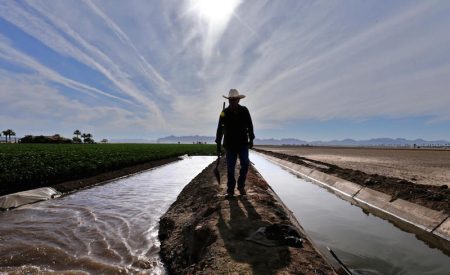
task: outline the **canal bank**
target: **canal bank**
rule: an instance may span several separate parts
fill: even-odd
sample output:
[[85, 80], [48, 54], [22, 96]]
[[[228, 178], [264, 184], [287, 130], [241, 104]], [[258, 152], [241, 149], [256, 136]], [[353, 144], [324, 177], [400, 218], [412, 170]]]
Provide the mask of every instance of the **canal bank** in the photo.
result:
[[[170, 208], [160, 219], [159, 237], [161, 242], [161, 256], [170, 273], [177, 274], [335, 274], [332, 267], [317, 249], [293, 216], [265, 181], [254, 168], [250, 169], [246, 184], [247, 196], [237, 195], [231, 198], [226, 197], [226, 168], [223, 160], [219, 166], [218, 182], [214, 173], [215, 163], [209, 166], [184, 188]], [[273, 234], [269, 232], [278, 232]]]

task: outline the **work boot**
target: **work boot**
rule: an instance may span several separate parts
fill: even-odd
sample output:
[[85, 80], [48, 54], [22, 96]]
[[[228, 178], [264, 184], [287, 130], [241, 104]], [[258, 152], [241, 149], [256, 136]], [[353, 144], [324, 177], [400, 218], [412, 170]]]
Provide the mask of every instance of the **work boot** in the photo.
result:
[[239, 187], [238, 189], [240, 193], [240, 195], [246, 195], [246, 192], [244, 187]]

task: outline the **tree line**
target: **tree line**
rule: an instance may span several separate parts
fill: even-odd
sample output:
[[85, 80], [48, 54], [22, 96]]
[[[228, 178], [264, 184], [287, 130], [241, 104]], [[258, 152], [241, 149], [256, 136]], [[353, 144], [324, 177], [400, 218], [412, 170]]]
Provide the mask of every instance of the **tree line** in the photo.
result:
[[[78, 129], [73, 132], [74, 137], [71, 139], [69, 139], [62, 137], [58, 134], [51, 136], [45, 136], [41, 135], [39, 136], [27, 135], [20, 139], [19, 140], [20, 143], [84, 143], [91, 144], [95, 143], [92, 133], [82, 133]], [[8, 129], [0, 132], [0, 138], [3, 134], [6, 143], [11, 143], [11, 137], [17, 135], [12, 129]], [[106, 139], [102, 139], [100, 143], [106, 143], [109, 141]]]
[[[73, 142], [76, 143], [91, 143], [89, 144], [95, 143], [95, 142], [91, 133], [81, 133], [81, 131], [77, 129], [77, 130], [74, 131], [73, 135], [75, 135], [72, 139]], [[81, 139], [80, 137], [81, 135]]]
[[[95, 142], [91, 133], [81, 133], [81, 131], [77, 129], [78, 130], [75, 130], [73, 134], [74, 136], [71, 140], [75, 143], [82, 143], [80, 142], [87, 143], [95, 143]], [[101, 143], [107, 143], [108, 141], [107, 139], [103, 139], [102, 138]], [[81, 139], [80, 137], [81, 135]]]

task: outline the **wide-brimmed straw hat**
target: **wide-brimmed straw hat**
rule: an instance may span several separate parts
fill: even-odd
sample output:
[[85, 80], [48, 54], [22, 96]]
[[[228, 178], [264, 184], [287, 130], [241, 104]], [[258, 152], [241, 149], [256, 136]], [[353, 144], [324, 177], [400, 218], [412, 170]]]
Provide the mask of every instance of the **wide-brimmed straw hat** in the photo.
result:
[[228, 97], [224, 96], [223, 97], [227, 99], [232, 99], [236, 98], [240, 99], [245, 98], [245, 95], [240, 95], [238, 91], [239, 90], [234, 89], [230, 89]]

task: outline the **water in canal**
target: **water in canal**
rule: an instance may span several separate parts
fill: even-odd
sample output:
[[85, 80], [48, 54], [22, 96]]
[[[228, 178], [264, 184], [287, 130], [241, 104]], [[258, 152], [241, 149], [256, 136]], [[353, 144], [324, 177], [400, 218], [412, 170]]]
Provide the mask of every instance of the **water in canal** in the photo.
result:
[[35, 273], [76, 274], [82, 273], [97, 274], [137, 273], [152, 274], [164, 274], [165, 270], [158, 256], [159, 242], [157, 238], [159, 218], [176, 198], [180, 190], [216, 158], [205, 156], [192, 157], [103, 185], [88, 189], [57, 199], [38, 203], [10, 211], [0, 213], [0, 273], [8, 271], [21, 274]]
[[421, 241], [413, 234], [402, 231], [387, 221], [362, 211], [359, 207], [352, 205], [348, 202], [339, 198], [325, 189], [302, 179], [289, 171], [269, 161], [259, 154], [251, 153], [250, 157], [261, 174], [296, 217], [323, 254], [329, 254], [326, 247], [332, 248], [342, 261], [356, 273], [361, 274], [450, 274], [450, 258], [438, 249], [431, 248]]

